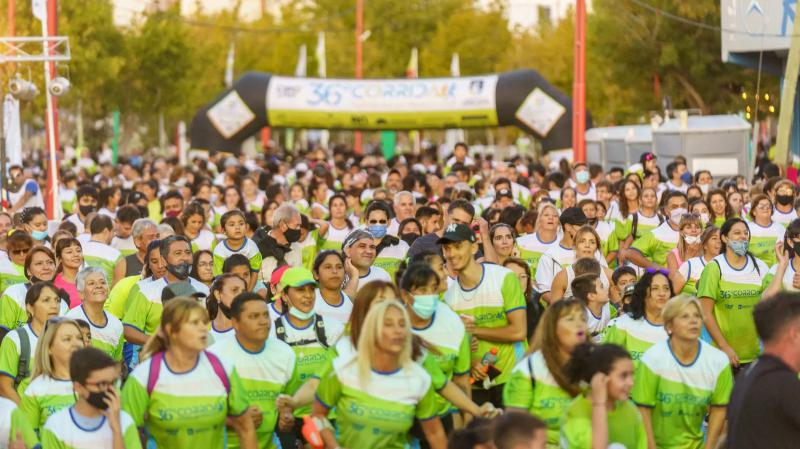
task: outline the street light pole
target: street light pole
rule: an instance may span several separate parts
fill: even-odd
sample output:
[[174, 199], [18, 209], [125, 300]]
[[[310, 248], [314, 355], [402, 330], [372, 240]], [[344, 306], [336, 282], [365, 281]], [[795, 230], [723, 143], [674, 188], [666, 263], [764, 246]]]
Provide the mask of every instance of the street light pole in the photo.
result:
[[[355, 68], [355, 78], [361, 79], [363, 75], [363, 39], [362, 35], [364, 26], [363, 22], [364, 8], [364, 0], [356, 0], [356, 15], [355, 38], [355, 51], [356, 55]], [[361, 131], [356, 131], [354, 137], [354, 149], [357, 154], [363, 154], [362, 137]]]
[[[48, 220], [61, 220], [61, 211], [59, 203], [59, 188], [57, 154], [58, 142], [58, 116], [56, 99], [50, 93], [50, 83], [55, 76], [55, 62], [47, 59], [44, 63], [44, 69], [46, 85], [45, 90], [47, 107], [46, 112], [46, 121], [48, 152], [48, 187], [47, 204]], [[42, 18], [42, 33], [44, 40], [43, 47], [45, 59], [50, 57], [51, 51], [49, 37], [57, 35], [57, 0], [46, 0], [46, 16]]]
[[586, 162], [585, 145], [586, 112], [585, 69], [586, 18], [586, 0], [576, 0], [575, 11], [574, 44], [574, 69], [573, 92], [573, 118], [572, 122], [573, 130], [572, 142], [573, 148], [573, 158], [574, 162]]

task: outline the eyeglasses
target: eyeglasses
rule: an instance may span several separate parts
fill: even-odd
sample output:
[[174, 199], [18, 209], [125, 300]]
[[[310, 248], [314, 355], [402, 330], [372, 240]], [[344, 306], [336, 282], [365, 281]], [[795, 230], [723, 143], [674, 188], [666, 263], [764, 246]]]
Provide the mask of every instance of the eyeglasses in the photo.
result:
[[756, 209], [761, 210], [770, 210], [772, 209], [772, 205], [768, 203], [763, 203], [756, 206], [755, 210]]
[[384, 220], [386, 219], [382, 220], [369, 220], [368, 223], [371, 224], [387, 224], [388, 222], [388, 220]]
[[27, 247], [27, 248], [13, 250], [9, 251], [14, 255], [19, 255], [28, 253], [30, 251], [31, 247]]
[[57, 316], [51, 318], [47, 320], [43, 329], [43, 332], [47, 330], [49, 325], [56, 325], [62, 322], [68, 321], [72, 321], [71, 319], [64, 316]]
[[669, 277], [669, 271], [665, 269], [646, 268], [646, 272], [649, 274], [661, 274], [667, 277]]

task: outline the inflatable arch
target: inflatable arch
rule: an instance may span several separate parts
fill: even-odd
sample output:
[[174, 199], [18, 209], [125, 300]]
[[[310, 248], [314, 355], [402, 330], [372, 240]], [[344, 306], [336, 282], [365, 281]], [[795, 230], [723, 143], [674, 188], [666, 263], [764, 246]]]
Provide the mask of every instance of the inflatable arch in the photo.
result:
[[[242, 142], [266, 126], [294, 128], [363, 130], [405, 130], [489, 127], [514, 125], [538, 139], [545, 150], [571, 148], [572, 107], [570, 98], [550, 84], [535, 70], [518, 70], [499, 74], [452, 78], [404, 79], [329, 79], [285, 77], [258, 72], [246, 73], [212, 102], [197, 112], [191, 124], [190, 135], [192, 148], [214, 153], [223, 151], [238, 154]], [[591, 128], [591, 119], [587, 112], [587, 128]]]

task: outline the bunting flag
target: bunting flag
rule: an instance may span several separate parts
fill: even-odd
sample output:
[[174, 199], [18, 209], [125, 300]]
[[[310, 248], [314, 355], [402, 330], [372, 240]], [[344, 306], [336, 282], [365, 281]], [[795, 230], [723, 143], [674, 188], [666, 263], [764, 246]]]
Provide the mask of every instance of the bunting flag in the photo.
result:
[[[6, 156], [10, 165], [22, 165], [22, 150], [21, 135], [20, 112], [19, 101], [10, 94], [5, 95], [3, 107], [3, 128], [5, 132], [5, 150]], [[4, 172], [3, 176], [7, 175]]]
[[297, 65], [295, 71], [295, 77], [307, 77], [307, 52], [306, 45], [302, 44], [299, 49], [299, 53]]
[[[406, 71], [406, 78], [412, 79], [416, 79], [419, 77], [418, 54], [418, 50], [415, 46], [412, 50], [409, 62]], [[421, 149], [420, 140], [420, 132], [417, 130], [413, 130], [408, 132], [409, 139], [415, 154], [419, 154]]]
[[326, 52], [325, 33], [321, 31], [318, 34], [318, 38], [315, 53], [318, 65], [318, 78], [327, 78], [326, 56]]
[[451, 59], [451, 64], [450, 69], [452, 78], [453, 77], [460, 77], [460, 63], [459, 54], [457, 53], [453, 53]]
[[225, 78], [225, 84], [229, 89], [232, 85], [234, 80], [234, 72], [235, 50], [235, 41], [232, 40], [230, 44], [228, 52], [226, 61]]

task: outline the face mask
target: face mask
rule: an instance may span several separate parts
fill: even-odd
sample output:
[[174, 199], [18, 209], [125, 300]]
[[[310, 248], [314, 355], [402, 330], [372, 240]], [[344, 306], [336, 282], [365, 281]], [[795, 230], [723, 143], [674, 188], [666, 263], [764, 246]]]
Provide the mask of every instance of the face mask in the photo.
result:
[[437, 307], [439, 300], [439, 296], [435, 293], [430, 295], [414, 295], [414, 301], [412, 308], [415, 314], [421, 318], [428, 319], [433, 315]]
[[311, 319], [315, 314], [313, 309], [307, 312], [301, 312], [298, 308], [294, 307], [289, 307], [289, 314], [299, 320], [305, 321]]
[[419, 235], [414, 233], [404, 233], [406, 234], [402, 234], [400, 238], [410, 246], [411, 246], [414, 241], [419, 237]]
[[687, 172], [684, 172], [680, 177], [680, 178], [683, 183], [690, 184], [692, 181], [692, 177], [691, 173]]
[[384, 237], [386, 234], [387, 230], [387, 226], [385, 225], [369, 225], [368, 230], [373, 236], [374, 237], [379, 239]]
[[792, 204], [794, 197], [793, 195], [776, 195], [776, 199], [777, 203], [784, 206]]
[[701, 221], [704, 225], [709, 223], [710, 218], [709, 214], [705, 213], [701, 213], [700, 215]]
[[683, 237], [686, 244], [691, 245], [697, 244], [700, 240], [700, 236], [689, 236], [687, 235]]
[[108, 409], [108, 404], [106, 404], [105, 400], [107, 397], [106, 391], [102, 392], [90, 392], [88, 397], [86, 399], [89, 404], [99, 410], [104, 410]]
[[590, 178], [590, 175], [588, 171], [580, 171], [575, 174], [576, 182], [580, 184], [584, 184], [588, 182]]
[[84, 216], [86, 216], [95, 211], [95, 206], [91, 205], [80, 205], [79, 208], [80, 213]]
[[180, 211], [168, 211], [165, 213], [165, 217], [170, 218], [174, 217], [178, 217], [180, 215]]
[[699, 187], [704, 195], [705, 195], [708, 193], [710, 186], [709, 184], [699, 184]]
[[187, 262], [182, 262], [175, 265], [167, 265], [167, 271], [180, 280], [184, 280], [188, 278], [192, 268], [192, 264]]
[[218, 201], [219, 197], [217, 194], [210, 194], [210, 203], [215, 203]]
[[677, 225], [679, 223], [682, 216], [687, 213], [687, 210], [683, 208], [677, 208], [679, 209], [674, 209], [670, 214], [670, 219], [672, 223]]
[[740, 241], [728, 240], [728, 246], [733, 250], [736, 255], [741, 256], [746, 256], [749, 246], [749, 241], [745, 240]]
[[293, 243], [299, 241], [300, 237], [300, 230], [298, 229], [293, 229], [289, 228], [284, 232], [284, 236], [289, 243]]
[[48, 236], [48, 235], [47, 231], [39, 231], [36, 230], [32, 231], [31, 235], [34, 240], [40, 241], [45, 240]]

